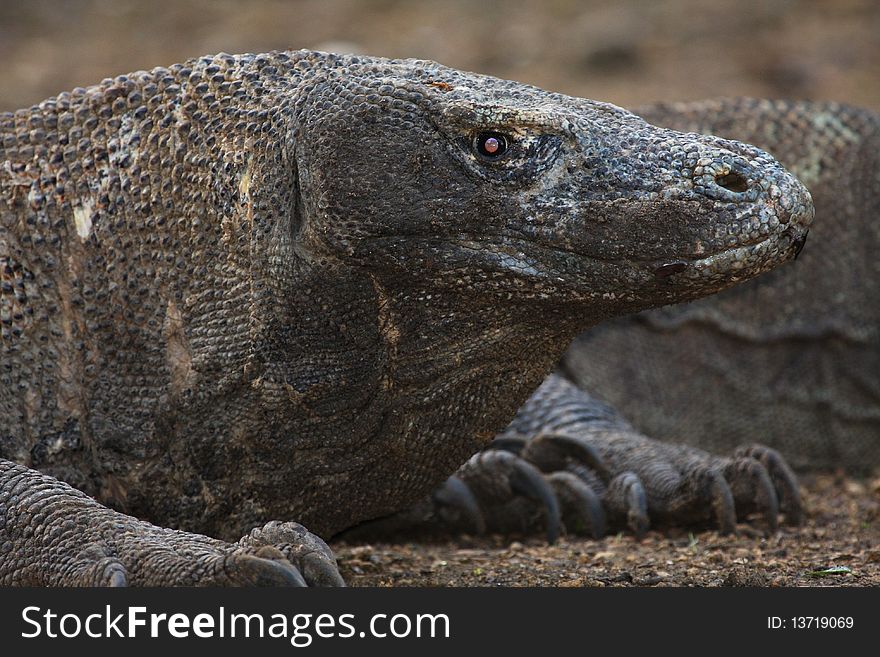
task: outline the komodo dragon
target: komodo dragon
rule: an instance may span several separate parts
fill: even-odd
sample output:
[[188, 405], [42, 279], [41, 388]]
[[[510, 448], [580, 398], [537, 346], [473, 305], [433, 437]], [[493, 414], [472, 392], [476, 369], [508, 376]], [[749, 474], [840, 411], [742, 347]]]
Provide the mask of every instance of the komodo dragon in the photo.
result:
[[[0, 118], [0, 243], [2, 354], [0, 380], [0, 581], [7, 584], [340, 584], [335, 563], [322, 537], [406, 507], [426, 495], [505, 427], [580, 331], [607, 318], [710, 294], [790, 260], [803, 246], [814, 210], [807, 190], [764, 151], [741, 143], [654, 127], [621, 108], [417, 61], [282, 51], [264, 55], [218, 55], [104, 81]], [[511, 459], [510, 485], [541, 491], [533, 472]], [[753, 469], [734, 484], [760, 496]], [[716, 471], [706, 468], [706, 485], [721, 491]]]

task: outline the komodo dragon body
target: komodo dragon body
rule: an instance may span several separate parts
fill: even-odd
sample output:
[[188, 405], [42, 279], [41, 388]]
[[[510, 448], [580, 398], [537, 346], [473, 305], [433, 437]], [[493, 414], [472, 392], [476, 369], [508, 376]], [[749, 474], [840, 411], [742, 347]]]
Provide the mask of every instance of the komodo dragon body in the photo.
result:
[[0, 395], [0, 582], [19, 584], [339, 583], [330, 552], [318, 538], [295, 520], [324, 536], [405, 507], [424, 496], [504, 427], [580, 331], [610, 317], [710, 294], [787, 261], [802, 248], [813, 210], [807, 190], [764, 151], [737, 142], [658, 128], [619, 108], [416, 61], [299, 52], [205, 58], [118, 78], [48, 100], [34, 108], [0, 116], [0, 270], [3, 276]]

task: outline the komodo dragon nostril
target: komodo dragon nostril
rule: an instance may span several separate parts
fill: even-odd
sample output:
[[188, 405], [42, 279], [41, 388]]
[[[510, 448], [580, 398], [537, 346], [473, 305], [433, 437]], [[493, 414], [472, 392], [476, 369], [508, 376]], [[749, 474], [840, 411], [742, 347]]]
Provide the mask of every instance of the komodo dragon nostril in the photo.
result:
[[748, 187], [748, 182], [745, 177], [735, 172], [730, 172], [726, 174], [718, 176], [715, 179], [716, 184], [732, 192], [738, 193], [747, 191]]

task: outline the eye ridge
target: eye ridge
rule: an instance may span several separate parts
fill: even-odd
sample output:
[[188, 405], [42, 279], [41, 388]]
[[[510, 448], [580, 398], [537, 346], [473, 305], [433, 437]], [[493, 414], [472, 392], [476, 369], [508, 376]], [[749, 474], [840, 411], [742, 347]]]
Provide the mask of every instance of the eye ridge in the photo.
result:
[[479, 157], [485, 160], [492, 161], [497, 161], [510, 151], [511, 139], [502, 132], [491, 130], [478, 132], [474, 137], [472, 148]]

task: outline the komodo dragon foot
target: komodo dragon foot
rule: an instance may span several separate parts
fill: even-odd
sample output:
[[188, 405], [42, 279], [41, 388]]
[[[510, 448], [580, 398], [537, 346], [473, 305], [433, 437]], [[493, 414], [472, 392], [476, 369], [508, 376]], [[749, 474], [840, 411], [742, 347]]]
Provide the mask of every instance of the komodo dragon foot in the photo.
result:
[[59, 480], [0, 458], [0, 585], [63, 586], [275, 586], [344, 585], [330, 550], [322, 540], [296, 523], [271, 522], [233, 543], [182, 531], [162, 528], [110, 509]]
[[560, 376], [552, 375], [530, 398], [507, 429], [449, 478], [430, 498], [409, 511], [358, 530], [367, 535], [432, 530], [439, 533], [534, 532], [543, 529], [552, 543], [563, 529], [569, 533], [599, 537], [609, 529], [625, 528], [640, 536], [651, 526], [715, 526], [723, 533], [735, 533], [737, 523], [757, 514], [768, 533], [777, 530], [780, 511], [788, 524], [800, 525], [804, 516], [795, 475], [776, 451], [760, 445], [741, 446], [732, 456], [717, 456], [694, 447], [660, 442], [640, 434], [617, 413]]
[[[434, 497], [435, 504], [456, 503], [464, 494], [451, 497], [445, 491], [464, 484], [473, 494], [487, 528], [495, 531], [528, 530], [544, 524], [551, 542], [558, 532], [553, 513], [559, 513], [568, 532], [601, 536], [606, 525], [613, 528], [626, 527], [639, 536], [652, 524], [657, 526], [714, 524], [722, 533], [734, 533], [737, 521], [758, 513], [768, 533], [777, 530], [780, 511], [789, 524], [801, 524], [803, 512], [795, 475], [776, 451], [760, 445], [742, 446], [732, 456], [720, 457], [693, 447], [656, 441], [639, 433], [614, 411], [561, 377], [553, 375], [535, 392], [506, 431], [491, 443], [488, 450], [503, 450], [508, 458], [501, 459], [491, 451], [480, 453], [463, 466]], [[499, 496], [497, 482], [509, 479], [510, 459], [520, 459], [541, 471], [555, 493], [556, 503], [542, 509], [530, 498], [519, 495]], [[441, 517], [456, 517], [447, 510]]]

